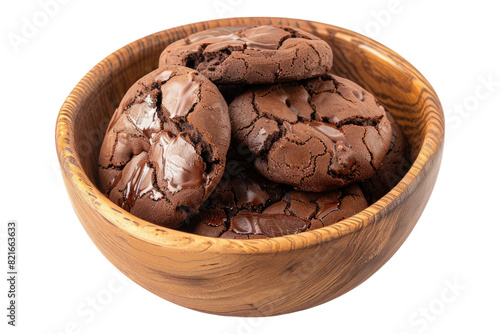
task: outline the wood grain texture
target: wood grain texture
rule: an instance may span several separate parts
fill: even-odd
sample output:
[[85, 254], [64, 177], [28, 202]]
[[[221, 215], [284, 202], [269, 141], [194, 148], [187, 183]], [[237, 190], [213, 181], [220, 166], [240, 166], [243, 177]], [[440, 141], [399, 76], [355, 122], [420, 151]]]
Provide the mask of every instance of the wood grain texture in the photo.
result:
[[[368, 38], [331, 25], [301, 20], [278, 18], [237, 18], [211, 21], [187, 25], [160, 32], [138, 40], [113, 53], [94, 67], [78, 84], [65, 101], [59, 114], [56, 127], [56, 146], [66, 187], [77, 215], [88, 234], [103, 254], [123, 273], [148, 290], [174, 303], [200, 311], [225, 315], [252, 316], [267, 316], [293, 312], [324, 303], [354, 288], [373, 274], [394, 254], [407, 237], [419, 218], [431, 194], [441, 162], [444, 136], [444, 115], [436, 93], [422, 75], [406, 61], [394, 52]], [[334, 72], [358, 83], [373, 93], [391, 112], [409, 139], [414, 159], [411, 169], [393, 190], [376, 203], [357, 215], [330, 226], [296, 235], [260, 240], [229, 240], [204, 237], [156, 226], [133, 216], [108, 200], [95, 186], [99, 148], [109, 119], [124, 93], [133, 82], [156, 67], [159, 55], [166, 45], [193, 32], [217, 26], [283, 24], [310, 31], [329, 42], [334, 52]]]

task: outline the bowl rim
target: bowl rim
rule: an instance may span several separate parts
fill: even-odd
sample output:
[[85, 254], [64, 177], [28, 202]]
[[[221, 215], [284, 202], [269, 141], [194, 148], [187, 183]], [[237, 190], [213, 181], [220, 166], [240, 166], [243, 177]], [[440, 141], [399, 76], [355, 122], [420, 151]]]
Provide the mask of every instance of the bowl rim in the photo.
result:
[[[145, 242], [163, 247], [174, 247], [189, 252], [209, 252], [238, 254], [287, 252], [294, 249], [315, 247], [320, 244], [352, 234], [364, 227], [377, 221], [383, 211], [387, 212], [395, 207], [399, 197], [405, 192], [412, 191], [411, 184], [421, 176], [429, 159], [441, 149], [444, 139], [444, 114], [437, 95], [432, 87], [419, 71], [397, 53], [364, 35], [330, 24], [300, 19], [277, 17], [237, 17], [239, 18], [215, 19], [174, 27], [145, 36], [117, 50], [96, 64], [78, 83], [65, 100], [57, 117], [55, 138], [59, 161], [66, 187], [76, 189], [82, 199], [111, 224], [126, 233]], [[240, 20], [242, 25], [261, 24], [280, 24], [283, 20], [288, 24], [301, 22], [307, 24], [312, 22], [324, 27], [328, 27], [350, 36], [354, 36], [363, 42], [377, 47], [376, 52], [384, 51], [389, 58], [396, 58], [414, 78], [422, 83], [436, 99], [432, 101], [435, 105], [437, 119], [441, 127], [427, 120], [423, 142], [417, 155], [406, 175], [383, 197], [359, 213], [331, 225], [297, 234], [264, 239], [223, 239], [197, 235], [156, 225], [132, 215], [111, 201], [94, 185], [85, 172], [76, 151], [72, 122], [80, 101], [85, 98], [85, 92], [89, 87], [87, 82], [95, 82], [101, 69], [101, 64], [119, 60], [119, 55], [138, 48], [142, 40], [155, 37], [169, 30], [193, 27], [197, 24], [204, 24], [210, 26], [230, 25], [230, 20]], [[430, 103], [426, 98], [424, 106]]]

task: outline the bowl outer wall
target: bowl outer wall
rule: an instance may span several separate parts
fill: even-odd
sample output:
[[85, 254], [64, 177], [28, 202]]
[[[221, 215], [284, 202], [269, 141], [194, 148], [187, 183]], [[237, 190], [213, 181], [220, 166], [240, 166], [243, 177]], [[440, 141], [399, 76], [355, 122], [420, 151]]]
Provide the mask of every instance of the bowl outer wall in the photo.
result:
[[[64, 182], [78, 218], [97, 247], [123, 273], [142, 286], [165, 299], [186, 307], [215, 314], [244, 316], [266, 316], [292, 312], [318, 305], [341, 295], [363, 282], [384, 264], [398, 249], [412, 230], [430, 197], [440, 166], [444, 137], [444, 115], [437, 95], [422, 75], [400, 56], [371, 39], [341, 28], [316, 22], [281, 18], [237, 18], [208, 21], [173, 28], [142, 38], [113, 53], [93, 68], [77, 85], [63, 104], [56, 124], [56, 144]], [[223, 25], [247, 25], [282, 24], [296, 26], [326, 39], [331, 45], [335, 54], [334, 72], [357, 82], [375, 95], [395, 117], [410, 141], [415, 159], [410, 170], [393, 190], [376, 203], [358, 214], [333, 225], [295, 235], [269, 239], [249, 240], [225, 240], [194, 235], [157, 226], [134, 216], [123, 210], [107, 199], [94, 184], [95, 172], [87, 158], [92, 154], [94, 161], [100, 142], [89, 140], [91, 133], [81, 130], [84, 123], [98, 124], [97, 115], [109, 117], [113, 110], [96, 111], [91, 108], [93, 101], [104, 101], [115, 107], [127, 87], [154, 68], [154, 61], [166, 45], [195, 31]], [[95, 150], [87, 156], [82, 153], [82, 141]]]

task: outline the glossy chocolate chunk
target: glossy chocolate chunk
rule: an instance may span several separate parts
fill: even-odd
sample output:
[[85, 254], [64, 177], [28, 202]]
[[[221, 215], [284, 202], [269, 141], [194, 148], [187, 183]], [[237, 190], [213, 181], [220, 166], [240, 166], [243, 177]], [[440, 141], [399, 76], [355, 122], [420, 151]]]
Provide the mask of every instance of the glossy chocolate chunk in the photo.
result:
[[226, 103], [215, 85], [196, 71], [176, 66], [168, 66], [154, 71], [137, 81], [124, 96], [109, 125], [102, 145], [99, 158], [100, 184], [102, 190], [112, 201], [133, 214], [154, 223], [169, 227], [179, 227], [185, 219], [195, 212], [216, 186], [223, 174], [226, 155], [230, 140], [230, 125]]

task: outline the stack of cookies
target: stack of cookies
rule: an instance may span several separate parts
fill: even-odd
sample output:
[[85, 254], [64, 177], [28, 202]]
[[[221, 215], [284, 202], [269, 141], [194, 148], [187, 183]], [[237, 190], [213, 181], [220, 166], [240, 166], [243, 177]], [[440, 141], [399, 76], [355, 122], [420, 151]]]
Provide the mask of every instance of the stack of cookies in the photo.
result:
[[362, 210], [389, 191], [404, 174], [406, 148], [405, 139], [396, 122], [372, 94], [353, 82], [331, 73], [333, 54], [329, 45], [317, 37], [299, 29], [285, 26], [256, 26], [252, 27], [220, 27], [199, 32], [168, 45], [161, 55], [158, 68], [137, 81], [126, 93], [109, 124], [99, 155], [99, 179], [101, 190], [115, 203], [138, 217], [159, 225], [212, 237], [245, 239], [274, 237], [293, 234], [333, 224]]

